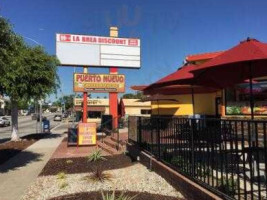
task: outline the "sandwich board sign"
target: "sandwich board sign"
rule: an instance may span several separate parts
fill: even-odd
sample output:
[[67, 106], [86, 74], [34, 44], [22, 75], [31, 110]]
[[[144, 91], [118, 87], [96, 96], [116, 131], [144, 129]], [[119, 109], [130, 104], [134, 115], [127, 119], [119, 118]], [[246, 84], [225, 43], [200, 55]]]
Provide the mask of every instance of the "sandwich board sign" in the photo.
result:
[[68, 34], [62, 34], [58, 33], [60, 34], [56, 34], [56, 54], [62, 66], [80, 66], [101, 67], [138, 68], [140, 68], [141, 64], [140, 53], [140, 39], [134, 38], [121, 38], [107, 37], [86, 35]]
[[96, 143], [96, 123], [79, 123], [78, 126], [78, 144], [79, 146], [88, 145], [95, 145]]

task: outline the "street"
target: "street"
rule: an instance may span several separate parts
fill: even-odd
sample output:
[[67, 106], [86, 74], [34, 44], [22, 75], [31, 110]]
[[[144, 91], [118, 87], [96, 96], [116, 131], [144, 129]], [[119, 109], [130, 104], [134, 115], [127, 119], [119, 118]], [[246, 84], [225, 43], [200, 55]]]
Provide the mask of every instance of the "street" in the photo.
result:
[[[37, 123], [37, 121], [31, 119], [31, 116], [19, 116], [19, 135], [20, 137], [24, 136], [28, 134], [37, 133], [40, 129], [40, 123]], [[13, 126], [9, 126], [7, 127], [0, 127], [0, 143], [10, 139], [11, 133], [11, 127]], [[53, 119], [55, 113], [51, 114], [43, 114], [43, 116], [50, 120], [50, 129], [54, 128], [55, 127], [60, 124], [62, 123], [60, 122], [55, 122]], [[10, 120], [10, 117], [6, 117], [9, 118]]]

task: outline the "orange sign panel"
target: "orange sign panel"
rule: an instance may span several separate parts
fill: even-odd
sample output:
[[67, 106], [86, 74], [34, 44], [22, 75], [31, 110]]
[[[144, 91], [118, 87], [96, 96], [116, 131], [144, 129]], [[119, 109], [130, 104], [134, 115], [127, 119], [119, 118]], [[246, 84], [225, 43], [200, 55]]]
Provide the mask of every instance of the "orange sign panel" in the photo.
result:
[[99, 93], [116, 92], [121, 93], [125, 92], [125, 77], [124, 75], [116, 74], [93, 74], [79, 73], [75, 73], [74, 76], [74, 92], [94, 92]]
[[79, 146], [84, 145], [95, 145], [96, 143], [96, 123], [79, 123], [78, 126], [78, 144]]

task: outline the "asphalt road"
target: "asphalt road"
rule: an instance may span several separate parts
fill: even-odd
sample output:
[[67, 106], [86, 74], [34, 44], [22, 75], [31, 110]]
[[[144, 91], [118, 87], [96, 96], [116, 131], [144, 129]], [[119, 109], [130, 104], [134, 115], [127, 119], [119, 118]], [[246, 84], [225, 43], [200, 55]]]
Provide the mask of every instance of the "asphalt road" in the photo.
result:
[[[40, 129], [40, 124], [35, 121], [37, 120], [33, 120], [32, 121], [31, 116], [19, 116], [19, 135], [20, 137], [24, 136], [28, 134], [37, 133]], [[10, 139], [11, 133], [11, 126], [7, 126], [9, 127], [0, 127], [0, 143]], [[47, 117], [48, 120], [50, 120], [50, 129], [51, 129], [61, 124], [63, 122], [55, 122], [54, 123], [53, 118], [55, 114], [44, 114], [43, 116]], [[9, 117], [8, 117], [9, 119], [11, 118]]]

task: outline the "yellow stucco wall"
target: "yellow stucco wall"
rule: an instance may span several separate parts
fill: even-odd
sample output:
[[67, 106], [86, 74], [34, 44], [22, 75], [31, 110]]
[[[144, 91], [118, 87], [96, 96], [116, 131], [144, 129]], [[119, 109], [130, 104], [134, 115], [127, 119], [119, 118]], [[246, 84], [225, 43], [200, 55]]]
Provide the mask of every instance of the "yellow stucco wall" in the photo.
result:
[[[174, 99], [178, 101], [159, 101], [159, 115], [192, 115], [193, 113], [192, 100], [192, 96], [193, 95], [190, 94], [186, 95], [170, 95], [166, 96], [166, 99]], [[207, 94], [196, 94], [194, 95], [195, 103], [195, 114], [200, 114], [215, 115], [215, 101], [216, 93], [209, 93]], [[152, 108], [152, 114], [157, 116], [158, 112], [158, 105], [156, 101], [153, 101], [151, 106]]]
[[149, 110], [152, 108], [149, 106], [138, 107], [132, 106], [125, 106], [125, 114], [128, 115], [141, 115], [141, 111], [142, 109]]

